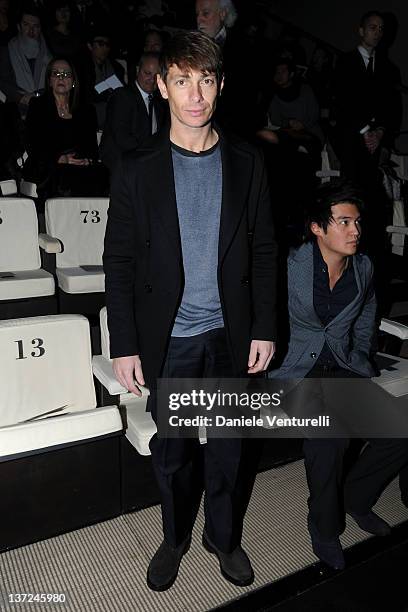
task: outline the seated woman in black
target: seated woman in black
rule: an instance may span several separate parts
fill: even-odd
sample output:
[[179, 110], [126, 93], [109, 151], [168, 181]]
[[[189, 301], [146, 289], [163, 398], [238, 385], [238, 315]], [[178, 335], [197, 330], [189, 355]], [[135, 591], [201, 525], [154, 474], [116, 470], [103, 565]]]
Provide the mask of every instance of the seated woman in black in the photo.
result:
[[52, 196], [100, 196], [107, 195], [108, 187], [107, 171], [98, 161], [97, 129], [96, 114], [93, 106], [79, 103], [79, 85], [73, 65], [66, 59], [53, 59], [47, 67], [46, 80], [46, 91], [42, 96], [31, 99], [26, 120], [26, 131], [28, 158], [24, 167], [23, 178], [36, 183], [38, 196], [42, 200]]

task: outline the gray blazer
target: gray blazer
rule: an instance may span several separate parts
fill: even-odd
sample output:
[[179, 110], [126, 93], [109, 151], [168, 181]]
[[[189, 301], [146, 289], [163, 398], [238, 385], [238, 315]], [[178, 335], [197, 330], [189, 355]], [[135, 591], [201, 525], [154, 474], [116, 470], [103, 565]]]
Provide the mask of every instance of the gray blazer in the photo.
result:
[[372, 288], [373, 267], [371, 262], [367, 256], [359, 254], [352, 257], [358, 294], [325, 328], [314, 310], [313, 297], [313, 243], [306, 243], [288, 256], [288, 300], [290, 323], [290, 336], [288, 352], [280, 368], [269, 373], [269, 378], [302, 378], [314, 367], [326, 340], [339, 366], [367, 377], [373, 376], [376, 372], [369, 361], [372, 340], [375, 329], [376, 300]]

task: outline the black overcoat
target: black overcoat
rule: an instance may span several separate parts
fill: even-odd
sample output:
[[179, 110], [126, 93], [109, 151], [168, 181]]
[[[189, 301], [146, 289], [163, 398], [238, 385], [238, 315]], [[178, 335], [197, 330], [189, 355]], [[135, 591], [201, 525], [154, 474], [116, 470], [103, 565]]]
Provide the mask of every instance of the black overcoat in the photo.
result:
[[[184, 274], [169, 134], [167, 130], [151, 138], [151, 146], [124, 154], [118, 166], [113, 180], [105, 241], [104, 262], [111, 358], [139, 354], [147, 386], [154, 384], [161, 371], [176, 314], [183, 294]], [[246, 143], [228, 140], [220, 133], [223, 185], [218, 254], [218, 284], [225, 326], [232, 358], [237, 374], [246, 372], [251, 339], [275, 340], [276, 259], [277, 247], [274, 238], [271, 204], [263, 160], [257, 149]]]

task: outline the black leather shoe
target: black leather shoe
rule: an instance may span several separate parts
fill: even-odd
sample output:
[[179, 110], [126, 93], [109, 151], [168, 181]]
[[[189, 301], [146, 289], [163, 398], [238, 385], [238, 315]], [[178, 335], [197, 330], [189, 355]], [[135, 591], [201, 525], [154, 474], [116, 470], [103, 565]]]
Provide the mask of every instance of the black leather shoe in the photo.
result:
[[223, 553], [212, 544], [208, 538], [207, 534], [204, 531], [202, 541], [204, 548], [209, 552], [216, 555], [219, 561], [221, 573], [225, 579], [237, 586], [241, 587], [250, 585], [254, 580], [254, 573], [249, 558], [240, 545], [235, 548], [231, 553]]
[[340, 541], [338, 537], [328, 540], [324, 540], [312, 523], [308, 517], [308, 528], [311, 538], [313, 552], [319, 559], [332, 568], [336, 570], [342, 570], [345, 566], [345, 562], [343, 550]]
[[191, 542], [191, 535], [177, 547], [173, 548], [164, 540], [150, 562], [147, 573], [147, 584], [149, 588], [155, 591], [164, 591], [170, 588], [176, 580], [181, 560], [184, 554], [188, 552]]
[[355, 521], [361, 529], [365, 531], [374, 535], [381, 536], [388, 536], [391, 532], [391, 528], [389, 524], [372, 511], [370, 511], [366, 514], [362, 515], [355, 514], [354, 512], [347, 512]]

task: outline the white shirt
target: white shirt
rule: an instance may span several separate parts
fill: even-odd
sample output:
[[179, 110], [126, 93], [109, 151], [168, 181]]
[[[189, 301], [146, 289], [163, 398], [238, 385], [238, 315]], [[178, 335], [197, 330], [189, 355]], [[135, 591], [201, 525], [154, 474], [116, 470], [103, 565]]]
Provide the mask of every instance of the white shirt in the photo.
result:
[[[147, 112], [148, 114], [149, 112], [149, 96], [150, 94], [145, 92], [140, 86], [136, 79], [135, 83], [141, 95], [146, 106]], [[157, 131], [157, 120], [154, 106], [153, 105], [152, 122], [152, 134], [156, 133]]]
[[373, 72], [375, 69], [375, 50], [373, 50], [373, 52], [371, 56], [370, 55], [366, 48], [361, 45], [360, 44], [357, 48], [363, 59], [365, 64], [366, 69], [367, 68], [370, 57], [373, 57]]

